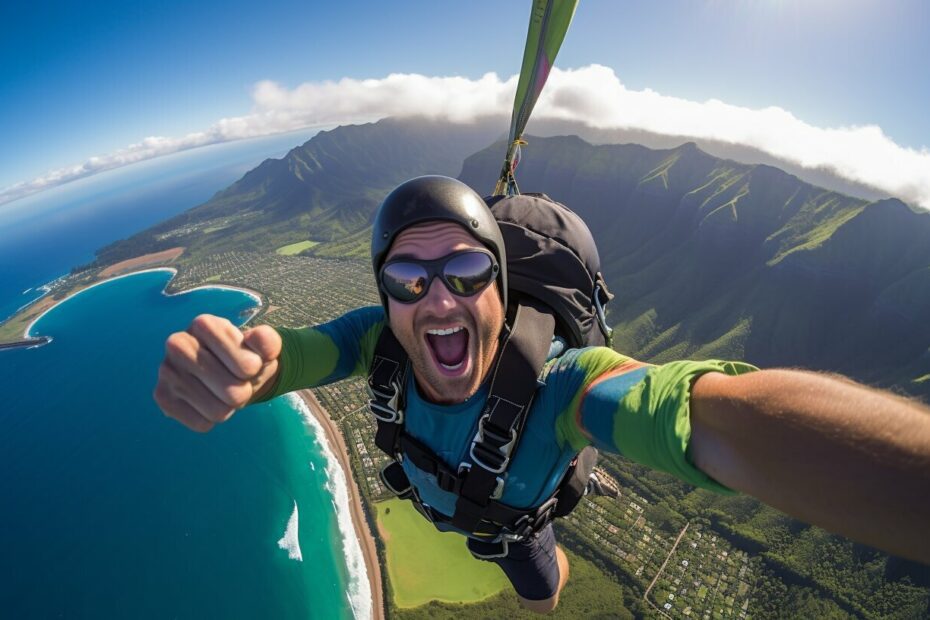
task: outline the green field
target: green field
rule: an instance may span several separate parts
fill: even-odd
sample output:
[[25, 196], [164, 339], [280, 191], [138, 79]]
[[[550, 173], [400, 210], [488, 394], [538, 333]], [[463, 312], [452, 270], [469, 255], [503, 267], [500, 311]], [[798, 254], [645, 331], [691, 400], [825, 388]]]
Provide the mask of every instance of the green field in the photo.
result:
[[430, 523], [417, 513], [409, 502], [397, 499], [377, 503], [377, 521], [385, 539], [388, 575], [393, 589], [393, 602], [399, 608], [410, 608], [422, 605], [432, 600], [451, 602], [472, 602], [485, 599], [496, 594], [510, 585], [503, 573], [497, 566], [474, 559], [467, 550], [463, 536], [453, 533], [440, 533]]
[[[555, 611], [545, 616], [549, 620], [575, 620], [579, 618], [593, 618], [617, 620], [631, 620], [635, 617], [659, 617], [655, 615], [646, 616], [645, 606], [639, 607], [638, 597], [617, 583], [615, 579], [590, 562], [566, 549], [571, 568], [569, 579]], [[509, 588], [490, 598], [482, 601], [465, 604], [433, 602], [413, 609], [400, 609], [393, 615], [399, 620], [462, 620], [468, 618], [506, 618], [510, 620], [537, 620], [542, 617], [521, 607], [514, 592]], [[635, 610], [631, 611], [626, 605], [625, 596], [630, 597]], [[694, 620], [700, 620], [700, 616], [691, 615]]]
[[318, 245], [319, 242], [309, 240], [306, 240], [283, 246], [276, 249], [276, 253], [280, 255], [285, 255], [289, 256], [298, 254], [303, 251]]

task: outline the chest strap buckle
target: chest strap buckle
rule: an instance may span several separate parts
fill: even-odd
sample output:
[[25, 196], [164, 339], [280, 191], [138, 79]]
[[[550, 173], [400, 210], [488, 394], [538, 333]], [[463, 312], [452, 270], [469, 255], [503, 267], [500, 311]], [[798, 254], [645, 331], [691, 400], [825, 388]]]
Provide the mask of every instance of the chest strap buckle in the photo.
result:
[[387, 423], [402, 424], [404, 419], [403, 411], [400, 405], [400, 397], [401, 391], [396, 381], [391, 383], [391, 393], [386, 393], [375, 389], [370, 386], [368, 390], [371, 397], [368, 402], [369, 409], [373, 416], [379, 420]]
[[[496, 483], [494, 489], [489, 497], [494, 500], [500, 500], [503, 494], [505, 483], [504, 479], [500, 476], [496, 476]], [[461, 485], [461, 479], [471, 470], [472, 464], [467, 462], [463, 462], [459, 465], [458, 472], [458, 476], [460, 480], [459, 484]]]
[[486, 428], [485, 424], [489, 417], [485, 414], [479, 421], [477, 432], [470, 447], [470, 456], [476, 464], [493, 473], [499, 474], [505, 471], [510, 461], [510, 456], [517, 440], [517, 431], [514, 427], [510, 429], [509, 437]]

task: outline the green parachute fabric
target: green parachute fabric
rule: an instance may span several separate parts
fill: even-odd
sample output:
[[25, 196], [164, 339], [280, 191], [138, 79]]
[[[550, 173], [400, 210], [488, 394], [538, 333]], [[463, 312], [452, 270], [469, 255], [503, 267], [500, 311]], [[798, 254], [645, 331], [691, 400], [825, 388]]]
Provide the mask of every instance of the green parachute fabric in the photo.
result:
[[534, 0], [521, 70], [513, 109], [507, 154], [494, 195], [512, 195], [520, 193], [513, 174], [519, 158], [523, 132], [545, 84], [575, 12], [578, 0]]

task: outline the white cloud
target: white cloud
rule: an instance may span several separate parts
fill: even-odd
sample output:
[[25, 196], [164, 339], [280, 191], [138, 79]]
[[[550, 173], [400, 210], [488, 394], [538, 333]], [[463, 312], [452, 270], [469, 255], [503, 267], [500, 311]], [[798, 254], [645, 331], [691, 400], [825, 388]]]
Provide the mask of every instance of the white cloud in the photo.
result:
[[[664, 95], [648, 89], [639, 91], [627, 89], [610, 68], [594, 65], [574, 70], [554, 69], [534, 113], [534, 118], [554, 118], [579, 121], [601, 128], [639, 129], [657, 133], [711, 139], [758, 148], [773, 155], [809, 168], [825, 167], [850, 180], [870, 185], [915, 204], [930, 208], [930, 151], [899, 146], [874, 125], [822, 128], [806, 123], [782, 108], [749, 109], [714, 100], [699, 102]], [[0, 204], [75, 179], [142, 160], [208, 144], [289, 131], [315, 125], [371, 121], [388, 116], [424, 115], [463, 122], [485, 115], [509, 115], [516, 86], [516, 75], [504, 81], [491, 72], [476, 80], [458, 77], [430, 77], [413, 74], [392, 74], [382, 79], [345, 79], [335, 82], [305, 83], [291, 90], [271, 81], [258, 82], [253, 89], [253, 110], [245, 116], [221, 119], [206, 130], [178, 138], [151, 137], [110, 154], [91, 158], [82, 164], [53, 171], [31, 181], [20, 183], [0, 191]]]

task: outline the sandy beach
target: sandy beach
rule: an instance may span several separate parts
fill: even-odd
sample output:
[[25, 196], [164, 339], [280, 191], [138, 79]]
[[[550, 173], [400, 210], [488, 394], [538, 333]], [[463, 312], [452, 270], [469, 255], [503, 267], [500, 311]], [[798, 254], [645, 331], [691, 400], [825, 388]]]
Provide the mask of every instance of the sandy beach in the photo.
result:
[[176, 247], [158, 252], [152, 253], [118, 262], [103, 269], [98, 276], [100, 278], [106, 278], [126, 272], [138, 271], [140, 267], [146, 267], [158, 264], [174, 262], [184, 251], [185, 247]]
[[371, 585], [373, 601], [372, 610], [374, 620], [381, 620], [385, 617], [384, 610], [382, 577], [374, 539], [365, 519], [361, 503], [360, 493], [351, 471], [348, 449], [341, 432], [310, 390], [301, 390], [297, 393], [323, 428], [346, 476], [353, 525], [360, 543]]

